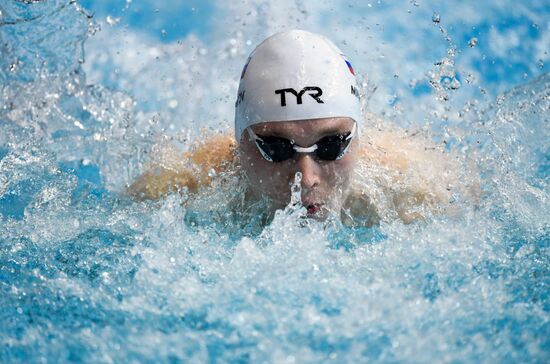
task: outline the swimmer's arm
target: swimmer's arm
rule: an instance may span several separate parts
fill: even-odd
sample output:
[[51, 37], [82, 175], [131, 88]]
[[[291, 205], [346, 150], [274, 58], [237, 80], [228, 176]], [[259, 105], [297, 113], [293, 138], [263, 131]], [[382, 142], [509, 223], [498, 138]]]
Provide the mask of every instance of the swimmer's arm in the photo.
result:
[[224, 171], [234, 160], [235, 143], [232, 137], [219, 135], [205, 137], [205, 141], [197, 145], [189, 153], [180, 153], [168, 148], [162, 152], [160, 157], [156, 156], [157, 161], [152, 163], [143, 174], [134, 181], [126, 190], [129, 195], [138, 200], [156, 200], [170, 193], [185, 190], [190, 193], [196, 193], [201, 187], [208, 186], [211, 182], [211, 172], [219, 173]]
[[457, 210], [454, 204], [454, 195], [459, 195], [468, 202], [477, 203], [480, 195], [479, 180], [476, 170], [461, 162], [426, 138], [410, 135], [401, 130], [382, 131], [378, 130], [369, 130], [369, 141], [363, 141], [363, 147], [360, 153], [362, 162], [367, 164], [366, 173], [371, 186], [367, 193], [368, 209], [369, 216], [373, 216], [373, 210], [382, 218], [396, 216], [407, 224], [424, 218], [429, 214], [454, 214]]
[[162, 166], [154, 166], [147, 170], [132, 183], [127, 189], [127, 194], [137, 200], [156, 200], [170, 193], [180, 191], [185, 188], [191, 192], [197, 192], [199, 183], [191, 170], [178, 170], [168, 169]]

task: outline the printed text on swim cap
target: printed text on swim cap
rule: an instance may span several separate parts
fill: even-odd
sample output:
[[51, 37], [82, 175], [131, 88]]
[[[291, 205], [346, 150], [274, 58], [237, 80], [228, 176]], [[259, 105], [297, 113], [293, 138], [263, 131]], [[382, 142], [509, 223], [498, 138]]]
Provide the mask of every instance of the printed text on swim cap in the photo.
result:
[[303, 88], [300, 92], [296, 92], [293, 88], [287, 88], [283, 89], [275, 90], [275, 94], [279, 94], [281, 97], [281, 105], [282, 107], [286, 106], [286, 93], [293, 94], [296, 98], [297, 104], [302, 104], [302, 98], [303, 94], [307, 91], [314, 91], [309, 93], [308, 94], [318, 103], [325, 103], [319, 98], [322, 94], [321, 88], [314, 86], [308, 86]]

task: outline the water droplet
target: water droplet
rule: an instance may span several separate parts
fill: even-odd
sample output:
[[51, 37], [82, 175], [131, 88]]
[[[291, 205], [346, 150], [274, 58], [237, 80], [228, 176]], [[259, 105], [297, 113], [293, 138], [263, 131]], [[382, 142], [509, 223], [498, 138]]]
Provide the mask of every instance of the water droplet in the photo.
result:
[[459, 80], [455, 77], [451, 82], [450, 88], [454, 90], [456, 90], [460, 88], [461, 86], [461, 84]]
[[475, 37], [474, 37], [469, 40], [468, 45], [471, 49], [472, 48], [476, 46], [477, 46], [478, 42], [478, 39]]
[[18, 314], [22, 314], [23, 313], [23, 309], [21, 307], [17, 307], [17, 312]]
[[99, 22], [92, 23], [92, 22], [88, 24], [88, 34], [92, 36], [96, 34], [97, 32], [101, 30], [101, 26]]
[[437, 24], [440, 23], [440, 15], [436, 13], [434, 13], [432, 17], [432, 22]]
[[109, 14], [106, 18], [106, 22], [111, 26], [115, 25], [120, 22], [120, 17], [115, 18], [110, 15]]

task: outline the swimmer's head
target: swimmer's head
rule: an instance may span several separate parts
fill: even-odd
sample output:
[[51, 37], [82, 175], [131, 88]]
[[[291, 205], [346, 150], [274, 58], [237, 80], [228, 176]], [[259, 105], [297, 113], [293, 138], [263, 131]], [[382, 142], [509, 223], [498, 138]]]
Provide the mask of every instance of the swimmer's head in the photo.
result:
[[290, 188], [296, 172], [302, 172], [302, 203], [313, 217], [325, 218], [327, 211], [339, 212], [347, 195], [350, 179], [356, 164], [357, 131], [362, 120], [359, 98], [354, 71], [349, 61], [336, 46], [324, 37], [300, 30], [293, 30], [273, 35], [260, 44], [250, 55], [242, 72], [236, 105], [235, 126], [236, 139], [239, 143], [241, 162], [248, 178], [250, 191], [258, 197], [268, 197], [273, 203], [274, 208], [283, 208], [290, 201]]
[[330, 41], [322, 36], [301, 30], [290, 30], [273, 35], [265, 40], [250, 54], [242, 71], [236, 104], [235, 123], [235, 140], [240, 141], [244, 131], [249, 126], [266, 122], [310, 120], [333, 117], [347, 117], [361, 123], [361, 112], [358, 89], [353, 68], [347, 57]]

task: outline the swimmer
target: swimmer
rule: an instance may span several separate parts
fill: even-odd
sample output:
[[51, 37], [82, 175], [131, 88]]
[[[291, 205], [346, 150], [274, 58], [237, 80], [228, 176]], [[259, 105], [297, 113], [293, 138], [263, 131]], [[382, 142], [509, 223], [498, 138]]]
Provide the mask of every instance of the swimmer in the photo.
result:
[[211, 186], [212, 175], [238, 169], [245, 187], [245, 205], [261, 200], [268, 201], [270, 213], [283, 208], [290, 202], [290, 189], [297, 172], [301, 172], [301, 201], [309, 217], [324, 221], [330, 214], [339, 216], [344, 223], [370, 226], [382, 220], [397, 219], [409, 223], [432, 213], [450, 213], [457, 193], [463, 196], [478, 196], [476, 184], [461, 183], [462, 166], [459, 161], [427, 138], [409, 135], [404, 131], [386, 126], [382, 129], [365, 125], [367, 120], [372, 124], [386, 125], [362, 113], [355, 72], [349, 60], [332, 42], [321, 36], [303, 30], [290, 30], [271, 36], [258, 45], [248, 58], [242, 72], [235, 105], [235, 121], [234, 138], [228, 134], [211, 136], [184, 155], [166, 147], [144, 174], [129, 187], [128, 192], [137, 199], [157, 199], [171, 192], [185, 190], [192, 195]]

